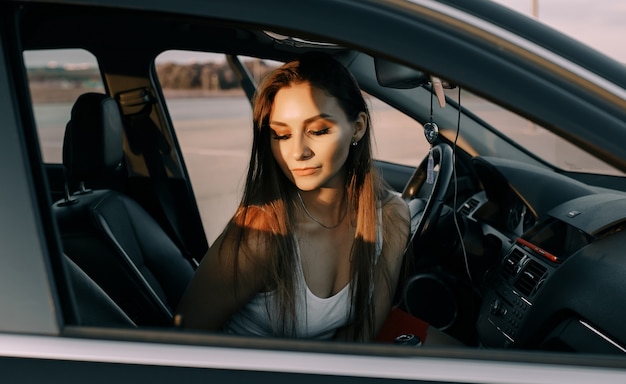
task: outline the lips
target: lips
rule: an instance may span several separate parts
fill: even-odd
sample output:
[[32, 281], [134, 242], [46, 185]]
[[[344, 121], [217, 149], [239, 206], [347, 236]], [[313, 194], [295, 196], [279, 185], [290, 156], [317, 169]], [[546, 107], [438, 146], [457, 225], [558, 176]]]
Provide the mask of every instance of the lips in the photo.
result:
[[313, 167], [309, 167], [307, 168], [300, 168], [292, 169], [292, 173], [297, 176], [309, 176], [317, 172], [319, 168]]

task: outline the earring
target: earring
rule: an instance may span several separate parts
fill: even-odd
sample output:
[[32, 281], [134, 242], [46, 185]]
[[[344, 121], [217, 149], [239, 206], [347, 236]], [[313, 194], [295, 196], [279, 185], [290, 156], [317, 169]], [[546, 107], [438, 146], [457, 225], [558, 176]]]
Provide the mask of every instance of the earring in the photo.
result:
[[356, 140], [352, 142], [352, 146], [355, 147], [358, 145], [358, 140], [357, 142]]

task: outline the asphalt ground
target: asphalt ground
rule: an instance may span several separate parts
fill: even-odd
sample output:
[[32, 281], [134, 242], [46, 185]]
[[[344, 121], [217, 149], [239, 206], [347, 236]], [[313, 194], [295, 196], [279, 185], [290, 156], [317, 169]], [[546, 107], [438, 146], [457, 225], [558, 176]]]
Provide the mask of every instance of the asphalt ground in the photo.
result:
[[[241, 195], [250, 154], [252, 132], [250, 104], [242, 95], [233, 95], [225, 97], [188, 98], [174, 98], [166, 100], [191, 181], [207, 237], [210, 243], [217, 237], [234, 212]], [[605, 167], [598, 161], [590, 157], [585, 157], [573, 146], [558, 140], [551, 134], [542, 128], [531, 124], [526, 120], [494, 105], [485, 103], [476, 98], [463, 96], [463, 105], [516, 141], [553, 164], [568, 170], [594, 171]], [[427, 154], [429, 146], [424, 137], [422, 126], [413, 120], [376, 100], [370, 100], [374, 137], [374, 152], [377, 159], [417, 166]], [[36, 105], [35, 110], [44, 162], [61, 162], [62, 137], [72, 104], [66, 103], [45, 103]]]

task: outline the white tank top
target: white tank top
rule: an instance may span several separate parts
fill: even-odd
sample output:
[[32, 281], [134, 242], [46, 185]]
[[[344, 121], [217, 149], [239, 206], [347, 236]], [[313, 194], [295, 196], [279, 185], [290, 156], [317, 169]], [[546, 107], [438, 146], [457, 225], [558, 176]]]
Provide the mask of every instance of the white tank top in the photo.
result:
[[[321, 298], [312, 293], [306, 283], [301, 263], [300, 250], [296, 242], [297, 253], [296, 292], [295, 304], [296, 316], [296, 324], [295, 337], [313, 339], [331, 339], [337, 330], [350, 322], [350, 310], [351, 306], [350, 293], [350, 282], [333, 296], [326, 298]], [[225, 332], [239, 335], [273, 337], [282, 335], [282, 328], [275, 291], [258, 293], [226, 323], [224, 327]], [[382, 246], [382, 226], [379, 224], [377, 233], [376, 256], [378, 260]], [[378, 208], [378, 222], [381, 223], [381, 209]]]

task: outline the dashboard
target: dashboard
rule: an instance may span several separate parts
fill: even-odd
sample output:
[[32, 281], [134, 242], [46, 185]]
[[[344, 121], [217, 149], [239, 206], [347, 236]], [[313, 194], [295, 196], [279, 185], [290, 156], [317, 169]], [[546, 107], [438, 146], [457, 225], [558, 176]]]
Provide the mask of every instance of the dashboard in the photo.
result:
[[616, 191], [601, 190], [545, 169], [502, 159], [482, 157], [473, 159], [473, 165], [483, 188], [464, 202], [458, 211], [467, 223], [479, 228], [483, 237], [497, 240], [500, 245], [496, 265], [489, 268], [481, 282], [482, 299], [477, 321], [478, 338], [482, 347], [559, 350], [593, 353], [626, 353], [626, 328], [623, 323], [626, 313], [626, 194]]

